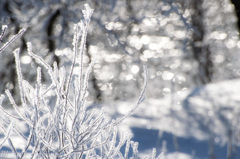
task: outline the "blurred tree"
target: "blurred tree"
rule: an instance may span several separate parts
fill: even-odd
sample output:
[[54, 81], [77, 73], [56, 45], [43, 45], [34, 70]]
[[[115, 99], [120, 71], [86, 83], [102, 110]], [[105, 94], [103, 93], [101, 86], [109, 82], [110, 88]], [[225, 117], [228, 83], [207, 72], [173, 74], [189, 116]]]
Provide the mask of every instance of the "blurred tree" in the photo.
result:
[[237, 40], [236, 35], [236, 28], [233, 27], [236, 23], [232, 8], [230, 4], [229, 0], [209, 1], [199, 0], [190, 1], [182, 0], [154, 0], [150, 1], [146, 0], [124, 0], [120, 1], [116, 0], [90, 0], [84, 1], [68, 0], [20, 0], [14, 1], [2, 0], [0, 4], [0, 23], [9, 25], [9, 29], [5, 39], [9, 38], [13, 34], [23, 27], [28, 27], [27, 31], [15, 45], [13, 45], [0, 56], [1, 63], [0, 67], [1, 83], [0, 90], [2, 94], [7, 85], [9, 89], [14, 87], [15, 79], [13, 72], [10, 68], [14, 69], [11, 51], [17, 47], [21, 46], [21, 60], [23, 68], [24, 77], [31, 81], [35, 81], [34, 69], [28, 68], [29, 64], [35, 69], [38, 64], [31, 60], [27, 54], [25, 43], [30, 40], [33, 44], [33, 51], [46, 59], [51, 65], [55, 60], [59, 65], [67, 64], [71, 56], [73, 26], [81, 17], [81, 9], [84, 3], [88, 3], [95, 10], [93, 16], [88, 35], [84, 65], [85, 68], [91, 60], [98, 57], [98, 61], [94, 68], [91, 82], [89, 86], [89, 100], [99, 99], [103, 100], [108, 99], [114, 100], [119, 99], [123, 100], [130, 99], [135, 96], [140, 89], [140, 83], [143, 64], [148, 66], [149, 70], [149, 83], [147, 95], [154, 98], [158, 98], [168, 94], [172, 91], [172, 81], [175, 81], [176, 90], [183, 90], [195, 87], [202, 84], [239, 77], [240, 76], [239, 65], [237, 61], [239, 58], [237, 51], [240, 45]]
[[194, 0], [193, 2], [192, 0], [192, 5], [193, 13], [191, 18], [192, 20], [193, 33], [192, 34], [192, 41], [191, 43], [193, 51], [193, 55], [196, 60], [198, 63], [198, 73], [196, 79], [195, 78], [196, 83], [200, 83], [200, 85], [209, 83], [212, 81], [213, 73], [213, 64], [212, 60], [211, 51], [209, 48], [209, 43], [205, 42], [206, 36], [206, 26], [204, 22], [205, 16], [204, 17], [203, 1], [205, 0]]
[[238, 23], [238, 28], [240, 31], [240, 1], [238, 0], [231, 0], [231, 1], [235, 7], [235, 12], [238, 18], [238, 22], [237, 25]]

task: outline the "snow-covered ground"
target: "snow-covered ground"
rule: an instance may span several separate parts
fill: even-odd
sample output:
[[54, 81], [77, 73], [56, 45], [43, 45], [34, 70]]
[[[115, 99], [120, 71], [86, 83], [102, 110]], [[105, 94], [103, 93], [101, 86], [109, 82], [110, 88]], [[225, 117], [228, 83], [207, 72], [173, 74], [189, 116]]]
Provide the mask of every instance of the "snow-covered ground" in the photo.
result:
[[[157, 153], [164, 152], [167, 159], [201, 159], [214, 157], [217, 159], [223, 159], [227, 158], [227, 148], [231, 149], [231, 159], [236, 159], [240, 158], [240, 126], [239, 122], [240, 84], [240, 79], [227, 81], [212, 84], [189, 91], [175, 93], [163, 99], [146, 99], [133, 114], [130, 118], [126, 119], [119, 127], [120, 131], [133, 133], [133, 141], [139, 142], [139, 150], [143, 157], [145, 153], [151, 153], [153, 147], [157, 148]], [[135, 101], [130, 101], [120, 102], [121, 101], [98, 105], [96, 107], [104, 107], [108, 114], [113, 118], [119, 117], [127, 113], [135, 103]], [[1, 151], [1, 157], [10, 158], [12, 157], [3, 152], [9, 150], [4, 146]], [[21, 143], [20, 139], [13, 137], [13, 140], [19, 140]], [[228, 147], [229, 142], [233, 147]], [[23, 126], [22, 131], [26, 131]], [[1, 139], [5, 136], [0, 135]]]
[[[166, 156], [169, 158], [185, 158], [183, 159], [192, 158], [209, 158], [209, 156], [214, 156], [218, 159], [223, 159], [227, 158], [228, 144], [229, 142], [232, 150], [231, 157], [235, 159], [240, 158], [240, 126], [239, 122], [240, 117], [239, 113], [240, 103], [240, 81], [238, 78], [237, 80], [233, 80], [210, 84], [206, 86], [197, 88], [191, 91], [181, 92], [175, 93], [163, 99], [145, 99], [145, 100], [131, 117], [125, 120], [120, 129], [124, 131], [131, 131], [133, 134], [133, 140], [139, 142], [139, 150], [143, 152], [151, 151], [151, 148], [156, 147], [159, 151], [165, 151]], [[114, 116], [119, 116], [124, 114], [134, 105], [134, 101], [132, 102], [124, 102], [112, 103], [107, 106], [106, 105], [108, 113]]]

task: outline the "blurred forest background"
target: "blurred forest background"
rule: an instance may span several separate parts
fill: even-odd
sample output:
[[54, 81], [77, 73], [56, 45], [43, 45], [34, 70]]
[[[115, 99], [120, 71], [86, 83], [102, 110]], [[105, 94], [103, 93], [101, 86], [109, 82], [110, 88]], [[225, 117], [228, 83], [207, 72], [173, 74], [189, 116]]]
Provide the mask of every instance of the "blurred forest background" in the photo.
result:
[[73, 25], [81, 19], [81, 11], [84, 3], [88, 3], [94, 11], [88, 35], [86, 49], [85, 64], [86, 68], [92, 59], [98, 59], [90, 79], [88, 100], [95, 102], [103, 102], [111, 100], [130, 100], [139, 94], [141, 87], [142, 79], [141, 74], [143, 73], [142, 66], [145, 65], [149, 68], [149, 81], [146, 96], [148, 98], [160, 98], [173, 92], [180, 92], [194, 88], [209, 83], [230, 79], [239, 78], [240, 74], [240, 56], [239, 23], [236, 15], [239, 15], [239, 0], [233, 0], [234, 4], [229, 0], [217, 0], [213, 1], [205, 0], [109, 0], [9, 0], [1, 0], [0, 5], [0, 24], [9, 26], [1, 46], [22, 28], [27, 28], [27, 31], [13, 44], [0, 54], [0, 93], [4, 93], [5, 88], [10, 89], [13, 93], [17, 92], [17, 79], [12, 51], [20, 45], [21, 51], [22, 70], [25, 79], [34, 82], [36, 81], [35, 76], [38, 64], [29, 57], [27, 53], [26, 42], [31, 41], [33, 45], [34, 52], [45, 59], [51, 64], [55, 61], [61, 66], [68, 63], [71, 57], [73, 30]]

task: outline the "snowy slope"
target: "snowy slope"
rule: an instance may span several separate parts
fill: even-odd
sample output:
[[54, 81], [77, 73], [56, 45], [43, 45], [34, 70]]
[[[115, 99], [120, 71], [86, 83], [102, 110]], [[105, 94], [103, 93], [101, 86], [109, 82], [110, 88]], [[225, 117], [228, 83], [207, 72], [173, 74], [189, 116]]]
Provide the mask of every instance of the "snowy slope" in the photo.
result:
[[[134, 114], [122, 124], [125, 131], [130, 129], [135, 136], [134, 139], [139, 140], [143, 138], [149, 138], [140, 142], [140, 149], [142, 144], [148, 148], [143, 148], [143, 150], [150, 149], [151, 145], [159, 148], [164, 151], [164, 143], [166, 139], [165, 151], [182, 150], [190, 155], [201, 158], [205, 157], [208, 158], [209, 149], [212, 149], [212, 153], [218, 158], [226, 158], [227, 154], [227, 143], [233, 145], [232, 149], [237, 148], [239, 149], [240, 137], [239, 111], [240, 105], [240, 81], [239, 79], [233, 80], [210, 84], [209, 85], [197, 88], [189, 92], [176, 93], [163, 99], [146, 99], [140, 106]], [[108, 113], [117, 116], [125, 114], [135, 102], [119, 102], [109, 106]], [[239, 152], [232, 150], [232, 156], [236, 154], [235, 158], [240, 158]], [[150, 143], [145, 143], [143, 142], [152, 142]]]

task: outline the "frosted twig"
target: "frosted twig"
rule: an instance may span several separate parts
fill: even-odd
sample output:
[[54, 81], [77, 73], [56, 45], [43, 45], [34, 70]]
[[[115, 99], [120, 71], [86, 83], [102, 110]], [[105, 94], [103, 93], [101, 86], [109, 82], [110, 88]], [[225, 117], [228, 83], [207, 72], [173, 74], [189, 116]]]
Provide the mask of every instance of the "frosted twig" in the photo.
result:
[[13, 129], [21, 138], [22, 136], [22, 140], [23, 138], [26, 142], [27, 140], [27, 139], [22, 132], [20, 132], [14, 125]]
[[[92, 123], [91, 121], [90, 124], [89, 123], [87, 128], [83, 133], [89, 132], [96, 132], [97, 128], [102, 124], [102, 122], [104, 119], [105, 118], [103, 110], [101, 112]], [[91, 131], [90, 130], [92, 128], [94, 129]], [[84, 138], [80, 139], [83, 140], [83, 139]], [[81, 125], [83, 125], [82, 123]], [[79, 140], [78, 142], [80, 142]]]
[[47, 94], [50, 90], [54, 89], [55, 86], [52, 84], [42, 93], [42, 95], [46, 95], [46, 92]]
[[2, 32], [0, 36], [0, 44], [3, 39], [5, 32], [8, 27], [7, 25], [2, 25]]
[[0, 55], [4, 49], [5, 50], [13, 41], [14, 41], [27, 30], [23, 28], [24, 29], [22, 29], [15, 35], [6, 43], [0, 48]]
[[20, 63], [19, 54], [20, 50], [19, 48], [17, 49], [13, 52], [14, 54], [16, 66], [17, 73], [18, 79], [19, 88], [20, 92], [21, 101], [24, 106], [26, 103], [26, 101], [23, 88], [22, 81], [23, 81], [21, 68]]
[[31, 157], [29, 158], [33, 159], [36, 151], [37, 151], [37, 147], [38, 147], [39, 142], [38, 140], [35, 146], [32, 151]]
[[41, 67], [38, 67], [37, 70], [37, 82], [40, 87], [41, 85]]
[[42, 135], [37, 134], [38, 137], [44, 145], [45, 146], [50, 150], [53, 151], [57, 151], [52, 147], [51, 146], [48, 142], [48, 141], [45, 140], [45, 139], [40, 136]]
[[61, 153], [66, 150], [68, 150], [66, 149], [72, 145], [69, 144], [67, 145], [65, 145], [60, 151], [59, 149], [59, 153]]
[[112, 124], [115, 126], [122, 122], [122, 121], [130, 116], [138, 107], [143, 101], [144, 99], [144, 94], [147, 86], [148, 80], [148, 71], [145, 65], [144, 68], [144, 85], [141, 92], [137, 102], [135, 106], [131, 108], [131, 109], [126, 115], [121, 118], [116, 119], [116, 121]]
[[4, 113], [6, 115], [10, 118], [12, 118], [16, 119], [20, 121], [22, 121], [24, 120], [20, 118], [13, 115], [9, 113], [1, 106], [0, 107], [0, 108]]
[[63, 91], [64, 89], [64, 83], [66, 79], [65, 74], [66, 76], [66, 71], [64, 66], [60, 68], [59, 73], [59, 77], [60, 87]]
[[80, 111], [81, 108], [83, 112], [84, 110], [85, 112], [85, 106], [84, 108], [85, 100], [84, 101], [85, 97], [87, 91], [88, 83], [87, 84], [89, 77], [90, 73], [96, 61], [95, 59], [93, 62], [91, 62], [90, 66], [89, 66], [85, 76], [84, 81], [82, 93], [82, 97], [80, 97], [80, 93], [78, 92], [77, 100], [76, 102], [81, 105], [79, 106], [76, 105], [75, 108], [75, 118], [73, 124], [74, 125], [76, 121], [76, 117], [79, 115]]
[[0, 95], [0, 106], [2, 106], [2, 103], [5, 97], [4, 95]]
[[107, 158], [111, 158], [110, 155], [111, 157], [111, 152], [114, 150], [116, 142], [117, 132], [116, 127], [114, 127], [113, 131], [111, 144], [109, 148], [109, 151], [107, 155]]
[[[91, 114], [88, 117], [86, 117], [86, 120], [83, 122], [86, 123], [86, 124], [90, 122], [90, 120], [92, 120], [95, 114], [96, 110], [95, 109], [94, 110], [92, 110]], [[102, 112], [101, 112], [102, 113]], [[87, 115], [86, 115], [87, 116]]]
[[9, 90], [5, 90], [5, 92], [7, 95], [12, 105], [18, 114], [22, 119], [24, 121], [30, 125], [31, 127], [33, 125], [32, 121], [31, 121], [24, 116], [20, 111], [13, 98]]
[[72, 81], [73, 70], [75, 66], [76, 62], [76, 58], [78, 51], [78, 46], [79, 38], [78, 33], [79, 35], [79, 30], [77, 29], [79, 29], [77, 25], [76, 24], [74, 28], [75, 30], [74, 36], [73, 40], [74, 39], [73, 43], [74, 47], [73, 46], [74, 55], [72, 61], [72, 66], [71, 64], [69, 75], [67, 81], [65, 90], [66, 94], [67, 97], [68, 95], [69, 90], [71, 79]]
[[152, 157], [150, 158], [155, 159], [156, 157], [156, 150], [157, 149], [153, 148], [152, 153]]
[[[66, 129], [62, 129], [55, 126], [55, 128], [59, 131], [65, 132], [67, 137], [68, 135], [69, 137], [67, 138], [72, 139], [77, 143], [77, 141], [74, 137], [71, 133], [69, 133], [71, 132]], [[69, 141], [70, 141], [70, 140], [69, 139]]]
[[135, 159], [136, 158], [137, 159], [138, 157], [138, 142], [133, 142], [132, 140], [131, 144], [133, 151], [133, 158]]
[[118, 144], [117, 147], [116, 146], [112, 155], [112, 158], [114, 158], [117, 154], [122, 157], [120, 158], [124, 158], [123, 157], [120, 151], [121, 147], [125, 144], [126, 140], [126, 138], [123, 134], [122, 137], [121, 136]]
[[[42, 58], [32, 52], [32, 46], [31, 42], [27, 42], [27, 47], [28, 53], [31, 57], [40, 62], [40, 64], [46, 68], [47, 70], [51, 72], [50, 75], [51, 77], [53, 74], [53, 72], [51, 66], [45, 62]], [[54, 77], [52, 80], [56, 81], [55, 80]]]
[[[36, 55], [32, 52], [32, 44], [29, 42], [27, 42], [28, 53], [31, 57], [40, 62], [41, 65], [45, 67], [48, 71], [48, 73], [50, 76], [54, 86], [56, 86], [57, 90], [56, 93], [61, 99], [63, 94], [64, 97], [65, 95], [65, 93], [61, 91], [61, 89], [59, 88], [59, 84], [57, 80], [54, 76], [54, 74], [51, 66], [46, 63], [42, 58]], [[61, 92], [61, 95], [60, 93]]]
[[[12, 128], [21, 138], [22, 136], [22, 140], [23, 138], [26, 142], [27, 140], [27, 138], [14, 126]], [[8, 120], [7, 122], [4, 118], [2, 118], [3, 122], [7, 125], [11, 125], [12, 124], [14, 120], [13, 119], [9, 119], [8, 117], [7, 121]], [[5, 128], [1, 125], [0, 125], [4, 132], [5, 132]], [[22, 119], [20, 119], [18, 120], [22, 121]], [[10, 122], [8, 122], [9, 120]]]
[[3, 140], [2, 139], [2, 143], [0, 143], [0, 148], [2, 148], [2, 146], [5, 142], [5, 141], [9, 139], [10, 133], [12, 129], [13, 125], [11, 123], [8, 127], [8, 128], [6, 131], [5, 128], [2, 126], [1, 126], [4, 132], [4, 136], [5, 136]]
[[11, 139], [9, 137], [8, 140], [10, 147], [14, 153], [16, 158], [18, 159], [19, 157], [15, 148], [13, 144]]
[[32, 105], [28, 105], [28, 107], [25, 107], [26, 110], [31, 106], [31, 109], [33, 105], [34, 105], [35, 101], [34, 94], [35, 96], [35, 89], [30, 85], [28, 81], [23, 80], [22, 85], [25, 95], [26, 98]]
[[29, 137], [27, 141], [27, 144], [23, 152], [22, 153], [21, 157], [19, 158], [23, 158], [23, 157], [27, 151], [31, 143], [31, 141], [34, 136], [33, 131], [34, 133], [34, 128], [33, 126], [32, 131], [30, 131], [30, 133]]
[[86, 41], [87, 33], [89, 26], [91, 17], [93, 13], [93, 9], [92, 9], [87, 5], [89, 4], [86, 4], [84, 5], [86, 10], [84, 10], [82, 11], [84, 15], [84, 21], [82, 20], [79, 24], [78, 22], [78, 26], [82, 29], [83, 32], [81, 38], [80, 49], [79, 47], [80, 51], [80, 64], [79, 81], [79, 86], [80, 86], [79, 90], [80, 94], [79, 93], [80, 97], [81, 97], [83, 82], [82, 77], [83, 79], [83, 57]]
[[35, 118], [34, 119], [36, 123], [38, 120], [38, 107], [40, 107], [41, 97], [40, 98], [40, 93], [41, 89], [40, 91], [41, 87], [41, 69], [39, 66], [37, 69], [37, 77], [36, 92], [36, 97], [35, 101], [36, 99], [34, 106], [35, 114]]
[[[73, 70], [75, 66], [76, 62], [76, 58], [78, 51], [78, 45], [79, 37], [78, 33], [79, 35], [79, 30], [77, 29], [79, 29], [77, 25], [75, 25], [75, 31], [73, 41], [74, 48], [73, 46], [74, 55], [72, 60], [72, 64], [70, 68], [70, 72], [67, 80], [65, 91], [66, 97], [64, 102], [64, 106], [63, 110], [64, 108], [63, 119], [67, 118], [66, 117], [66, 108], [67, 102], [69, 91], [71, 80], [72, 80]], [[63, 122], [65, 121], [64, 119]]]
[[[97, 136], [92, 142], [90, 147], [94, 147], [94, 146], [96, 143], [98, 139]], [[107, 143], [108, 140], [109, 142], [110, 135], [109, 135], [105, 141]], [[99, 132], [95, 135], [98, 136], [101, 132], [102, 134], [102, 130], [101, 131], [97, 131]], [[86, 157], [89, 158], [90, 152], [89, 150]], [[103, 144], [102, 146], [101, 144], [101, 152], [104, 152], [102, 150], [102, 148]], [[104, 155], [101, 153], [101, 157], [102, 156]]]
[[130, 142], [130, 136], [129, 136], [126, 143], [125, 152], [124, 158], [127, 159], [128, 157], [130, 145], [131, 140]]
[[48, 73], [50, 76], [54, 85], [57, 87], [58, 85], [58, 83], [56, 79], [53, 75], [54, 74], [51, 66], [45, 62], [42, 58], [32, 52], [32, 46], [31, 42], [27, 42], [27, 46], [28, 54], [37, 61], [39, 61], [40, 64], [48, 70]]
[[82, 96], [80, 100], [84, 102], [81, 104], [84, 104], [85, 98], [88, 86], [88, 84], [89, 76], [92, 70], [94, 65], [95, 65], [96, 61], [96, 59], [92, 61], [89, 66], [86, 72], [86, 74], [84, 78], [84, 80], [82, 92]]
[[165, 159], [163, 151], [157, 158], [158, 159]]
[[81, 150], [75, 150], [68, 153], [61, 157], [66, 157], [72, 154], [72, 153], [79, 152], [85, 152], [83, 151], [87, 152], [100, 146], [106, 144], [106, 143], [108, 139], [106, 139], [106, 140], [92, 147]]

